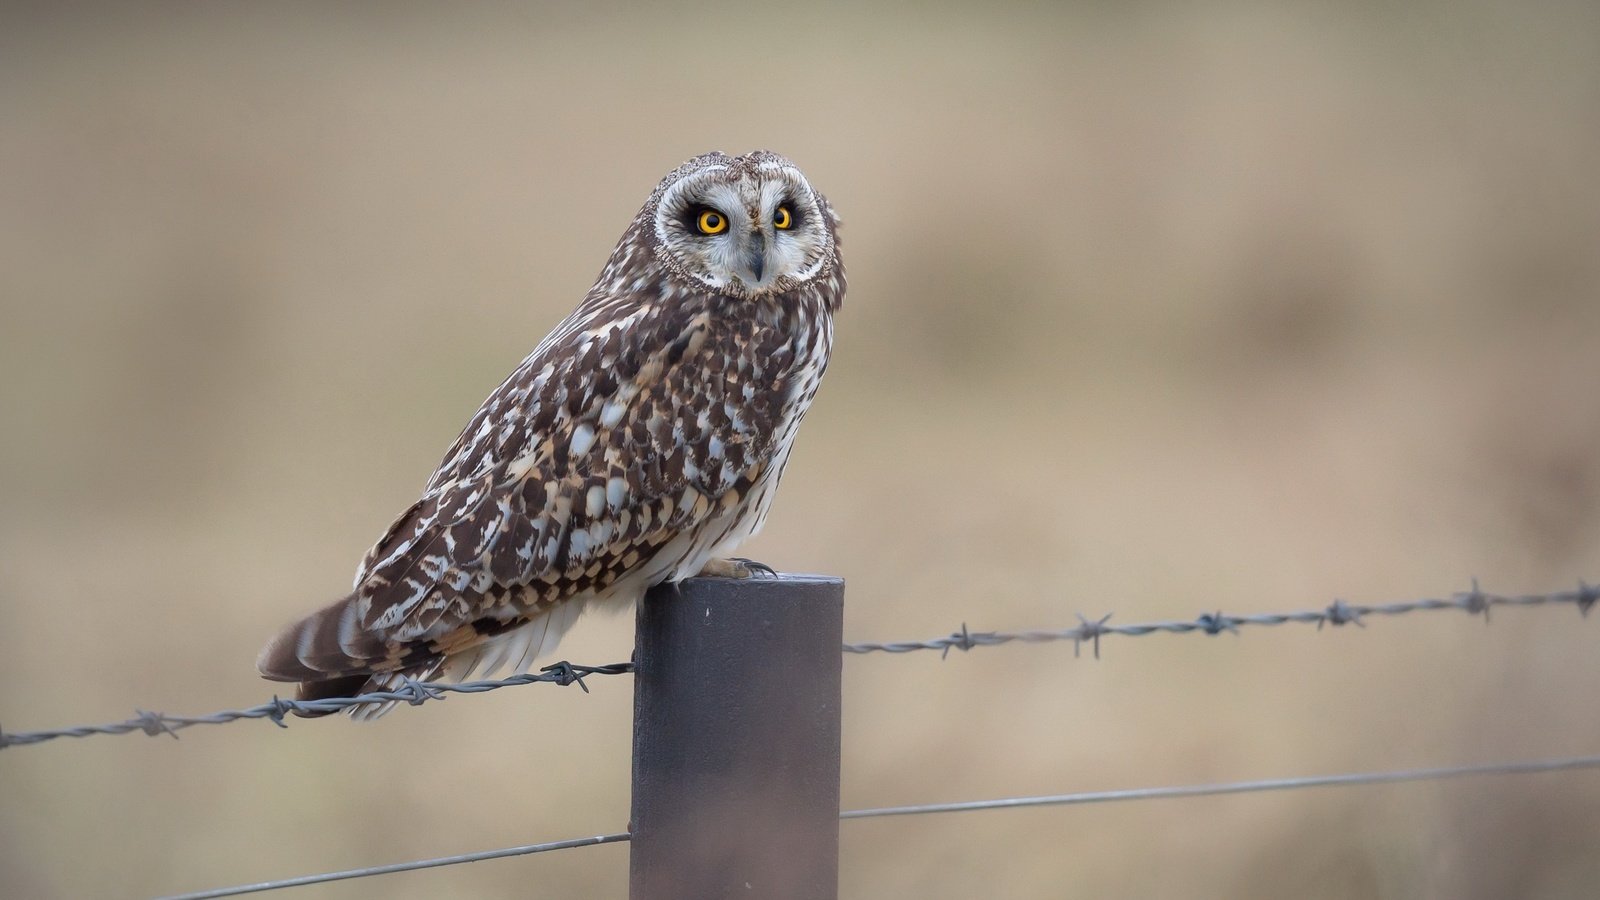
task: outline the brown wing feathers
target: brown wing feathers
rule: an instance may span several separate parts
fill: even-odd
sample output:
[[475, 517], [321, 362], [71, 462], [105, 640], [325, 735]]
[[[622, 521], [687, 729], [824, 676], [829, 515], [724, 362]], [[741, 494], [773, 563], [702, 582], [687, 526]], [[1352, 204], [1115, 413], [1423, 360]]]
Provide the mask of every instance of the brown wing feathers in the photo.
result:
[[[403, 671], [426, 676], [447, 656], [526, 621], [527, 615], [582, 590], [601, 588], [667, 540], [687, 511], [672, 503], [685, 483], [685, 457], [677, 442], [697, 436], [691, 419], [687, 436], [677, 409], [684, 388], [683, 357], [705, 332], [705, 318], [669, 314], [626, 334], [611, 328], [601, 336], [619, 340], [603, 353], [591, 332], [567, 330], [565, 341], [528, 360], [491, 395], [442, 463], [426, 495], [399, 518], [367, 556], [352, 595], [288, 627], [264, 650], [257, 665], [268, 679], [347, 682], [360, 674]], [[605, 415], [605, 405], [626, 385], [634, 415]]]

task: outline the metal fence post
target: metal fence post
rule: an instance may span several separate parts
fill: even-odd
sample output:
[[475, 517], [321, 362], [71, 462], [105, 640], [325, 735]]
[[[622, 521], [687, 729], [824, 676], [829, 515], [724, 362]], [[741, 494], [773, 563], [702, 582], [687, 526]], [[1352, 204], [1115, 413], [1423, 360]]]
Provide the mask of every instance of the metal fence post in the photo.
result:
[[735, 897], [768, 900], [837, 900], [838, 863], [841, 653], [844, 581], [832, 577], [783, 575], [778, 578], [698, 579], [656, 588], [639, 605], [637, 618], [630, 870], [630, 900], [718, 900]]

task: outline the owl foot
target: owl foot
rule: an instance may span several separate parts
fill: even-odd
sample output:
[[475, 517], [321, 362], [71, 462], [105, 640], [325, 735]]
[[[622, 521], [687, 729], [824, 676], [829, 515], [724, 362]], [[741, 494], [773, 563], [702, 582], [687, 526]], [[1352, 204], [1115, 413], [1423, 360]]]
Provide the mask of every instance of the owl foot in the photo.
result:
[[777, 577], [778, 573], [771, 567], [763, 563], [744, 558], [709, 559], [695, 577], [709, 577], [743, 579], [759, 577]]

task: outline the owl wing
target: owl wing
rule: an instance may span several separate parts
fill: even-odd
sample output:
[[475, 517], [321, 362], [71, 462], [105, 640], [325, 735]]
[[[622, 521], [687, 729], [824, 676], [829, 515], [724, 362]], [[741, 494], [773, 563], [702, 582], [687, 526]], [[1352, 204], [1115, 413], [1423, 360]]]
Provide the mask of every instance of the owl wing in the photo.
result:
[[258, 665], [266, 677], [283, 680], [313, 680], [413, 668], [472, 646], [582, 592], [597, 592], [642, 566], [660, 566], [656, 559], [677, 537], [721, 510], [735, 507], [772, 459], [772, 427], [788, 385], [762, 374], [774, 371], [731, 352], [744, 343], [737, 330], [716, 340], [712, 310], [603, 299], [587, 301], [492, 393], [447, 454], [425, 491], [367, 554], [351, 595], [285, 630], [263, 653]]

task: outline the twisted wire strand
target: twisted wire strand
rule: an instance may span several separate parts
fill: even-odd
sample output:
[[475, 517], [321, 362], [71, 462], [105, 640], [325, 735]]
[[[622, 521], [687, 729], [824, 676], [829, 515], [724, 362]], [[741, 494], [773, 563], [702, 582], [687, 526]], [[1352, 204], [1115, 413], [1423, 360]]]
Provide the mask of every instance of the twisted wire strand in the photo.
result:
[[0, 747], [34, 744], [65, 737], [77, 738], [105, 734], [124, 734], [139, 731], [151, 736], [166, 735], [177, 738], [176, 731], [197, 725], [225, 724], [246, 719], [267, 719], [285, 729], [287, 714], [321, 714], [335, 712], [364, 703], [397, 701], [415, 705], [431, 700], [441, 700], [451, 693], [473, 694], [526, 684], [547, 683], [565, 686], [576, 684], [586, 692], [588, 688], [583, 679], [592, 675], [614, 675], [630, 673], [633, 669], [631, 662], [592, 667], [562, 662], [544, 668], [538, 673], [523, 674], [504, 679], [453, 683], [424, 682], [407, 679], [396, 690], [371, 692], [351, 697], [310, 700], [287, 700], [274, 696], [269, 702], [243, 709], [221, 711], [205, 715], [183, 716], [139, 710], [134, 718], [118, 722], [45, 731], [14, 733], [0, 732]]
[[[962, 650], [1013, 643], [1073, 642], [1076, 657], [1087, 642], [1098, 660], [1101, 638], [1107, 636], [1139, 637], [1156, 633], [1217, 635], [1226, 632], [1237, 634], [1242, 627], [1277, 626], [1289, 623], [1365, 627], [1364, 617], [1453, 609], [1483, 616], [1487, 623], [1491, 608], [1574, 605], [1585, 618], [1600, 599], [1600, 587], [1580, 580], [1574, 590], [1542, 594], [1501, 595], [1483, 591], [1474, 578], [1471, 589], [1446, 599], [1431, 598], [1372, 605], [1352, 604], [1338, 598], [1322, 609], [1240, 615], [1209, 612], [1187, 621], [1167, 621], [1122, 625], [1109, 624], [1111, 613], [1092, 620], [1079, 614], [1079, 625], [1060, 630], [993, 631], [973, 632], [964, 623], [960, 630], [943, 637], [909, 641], [846, 643], [841, 647], [843, 653], [856, 654]], [[415, 705], [453, 693], [478, 693], [531, 683], [577, 684], [587, 691], [582, 679], [590, 675], [615, 675], [633, 672], [631, 662], [592, 667], [564, 662], [545, 667], [540, 673], [456, 684], [407, 680], [399, 689], [350, 697], [303, 701], [278, 699], [245, 709], [224, 711], [198, 716], [176, 716], [136, 709], [136, 717], [112, 723], [33, 732], [8, 733], [0, 728], [0, 749], [70, 737], [141, 732], [153, 736], [165, 734], [177, 738], [176, 731], [199, 724], [223, 724], [245, 719], [267, 718], [283, 728], [288, 713], [326, 713], [369, 702], [399, 701]]]
[[[1327, 787], [1343, 787], [1468, 777], [1528, 774], [1600, 768], [1600, 755], [1487, 764], [1339, 774], [1190, 785], [1155, 787], [850, 810], [839, 815], [844, 820], [1048, 806], [1080, 805], [1140, 800], [1167, 799]], [[573, 848], [631, 841], [631, 834], [622, 832], [611, 834], [325, 873], [170, 896], [160, 900], [209, 900], [278, 889]]]
[[928, 650], [962, 650], [1020, 642], [1024, 643], [1073, 642], [1076, 656], [1085, 642], [1091, 644], [1095, 657], [1099, 657], [1101, 637], [1112, 635], [1136, 637], [1157, 633], [1217, 635], [1226, 632], [1237, 634], [1242, 626], [1279, 626], [1290, 623], [1340, 626], [1352, 624], [1364, 628], [1366, 616], [1397, 616], [1413, 612], [1454, 609], [1482, 615], [1488, 623], [1491, 609], [1498, 606], [1524, 607], [1571, 603], [1585, 617], [1600, 599], [1600, 587], [1580, 580], [1576, 589], [1544, 594], [1501, 595], [1482, 591], [1474, 578], [1471, 590], [1455, 594], [1448, 599], [1432, 598], [1372, 605], [1352, 604], [1338, 598], [1323, 609], [1276, 613], [1228, 615], [1219, 611], [1204, 613], [1192, 620], [1119, 625], [1109, 624], [1111, 613], [1092, 621], [1079, 614], [1079, 625], [1064, 629], [1009, 632], [971, 632], [966, 626], [947, 636], [917, 641], [846, 643], [843, 648], [845, 653], [864, 654], [879, 652], [897, 654]]

